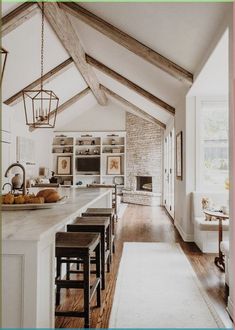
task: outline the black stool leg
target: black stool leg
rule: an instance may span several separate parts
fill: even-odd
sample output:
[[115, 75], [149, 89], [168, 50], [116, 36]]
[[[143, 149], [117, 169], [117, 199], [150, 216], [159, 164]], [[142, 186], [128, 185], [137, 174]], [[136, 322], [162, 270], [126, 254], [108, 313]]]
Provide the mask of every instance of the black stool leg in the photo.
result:
[[84, 258], [84, 266], [83, 264], [84, 270], [84, 316], [85, 314], [84, 319], [85, 319], [84, 326], [86, 328], [90, 328], [90, 257], [89, 252]]
[[[57, 257], [57, 261], [56, 274], [56, 279], [60, 279], [61, 277], [61, 258], [59, 257]], [[56, 290], [56, 305], [57, 307], [60, 303], [60, 287], [57, 283]]]
[[[70, 264], [68, 261], [66, 264], [66, 280], [70, 280]], [[70, 258], [67, 258], [67, 260], [70, 260]]]
[[112, 233], [112, 225], [110, 221], [109, 230], [109, 236], [110, 242], [109, 243], [110, 257], [110, 261], [112, 264], [112, 256], [113, 252], [112, 247], [112, 236], [113, 238]]
[[105, 288], [105, 234], [103, 230], [101, 233], [101, 266], [102, 282], [102, 290], [106, 289]]
[[78, 257], [77, 262], [76, 268], [79, 272], [80, 269], [80, 266], [79, 259]]
[[[100, 278], [101, 274], [101, 251], [103, 244], [99, 243], [96, 248], [95, 252], [96, 258], [96, 278]], [[101, 307], [101, 288], [100, 281], [99, 283], [96, 290], [97, 298], [97, 307]], [[106, 265], [102, 265], [102, 273], [103, 271], [103, 266], [106, 267], [104, 266]], [[103, 276], [102, 278], [102, 283], [103, 281]], [[103, 287], [103, 284], [102, 285]]]
[[[112, 235], [114, 235], [114, 238], [115, 236], [115, 221], [113, 216], [111, 216], [112, 229], [111, 232], [112, 230]], [[112, 253], [115, 254], [115, 238], [113, 239], [112, 249]]]
[[109, 231], [110, 226], [109, 225], [106, 231], [106, 240], [107, 248], [109, 251], [109, 256], [107, 262], [107, 270], [108, 274], [110, 272], [111, 256], [111, 248], [110, 233], [110, 229]]

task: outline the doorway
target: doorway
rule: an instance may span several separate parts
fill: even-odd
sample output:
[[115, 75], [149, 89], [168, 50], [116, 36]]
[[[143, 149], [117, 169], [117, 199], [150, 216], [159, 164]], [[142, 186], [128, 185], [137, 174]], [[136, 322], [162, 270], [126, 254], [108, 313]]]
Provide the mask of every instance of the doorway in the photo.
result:
[[174, 158], [175, 150], [175, 146], [174, 127], [167, 135], [164, 140], [164, 199], [163, 203], [166, 209], [173, 219], [174, 219], [174, 170], [175, 162]]

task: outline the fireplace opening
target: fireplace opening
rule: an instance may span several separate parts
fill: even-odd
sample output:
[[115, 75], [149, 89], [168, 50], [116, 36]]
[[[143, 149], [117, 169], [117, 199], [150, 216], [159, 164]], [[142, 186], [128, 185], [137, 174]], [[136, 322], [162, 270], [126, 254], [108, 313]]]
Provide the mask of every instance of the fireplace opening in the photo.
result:
[[152, 177], [150, 176], [137, 176], [136, 179], [136, 190], [141, 191], [145, 191], [152, 192]]

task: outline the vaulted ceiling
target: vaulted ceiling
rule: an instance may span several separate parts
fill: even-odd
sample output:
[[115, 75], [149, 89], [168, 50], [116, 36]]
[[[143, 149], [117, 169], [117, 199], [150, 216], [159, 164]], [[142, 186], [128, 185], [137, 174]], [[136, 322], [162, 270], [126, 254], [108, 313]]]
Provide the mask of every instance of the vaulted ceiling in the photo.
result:
[[[228, 3], [104, 3], [54, 4], [46, 3], [45, 52], [45, 82], [59, 97], [62, 111], [60, 115], [65, 121], [70, 122], [72, 117], [80, 115], [80, 106], [88, 109], [97, 102], [103, 106], [109, 107], [106, 98], [111, 102], [117, 102], [124, 107], [142, 115], [147, 114], [149, 120], [153, 120], [164, 127], [174, 114], [174, 109], [180, 99], [190, 87], [194, 74], [200, 65], [201, 61], [225, 16], [232, 6]], [[9, 54], [2, 92], [2, 98], [7, 104], [22, 110], [22, 101], [18, 94], [21, 90], [39, 78], [40, 74], [40, 35], [41, 17], [40, 10], [37, 5], [35, 10], [32, 6], [23, 13], [23, 18], [18, 15], [14, 23], [10, 13], [14, 13], [23, 5], [19, 3], [3, 3], [2, 8], [3, 23], [2, 28], [3, 33], [2, 44]], [[89, 86], [90, 92], [81, 93]]]

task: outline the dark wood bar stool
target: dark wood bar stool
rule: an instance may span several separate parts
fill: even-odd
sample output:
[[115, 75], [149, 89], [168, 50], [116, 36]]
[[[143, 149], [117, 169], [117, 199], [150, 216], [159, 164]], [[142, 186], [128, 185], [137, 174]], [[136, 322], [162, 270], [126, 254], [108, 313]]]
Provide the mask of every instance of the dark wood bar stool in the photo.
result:
[[[111, 259], [110, 261], [111, 241], [110, 221], [109, 217], [78, 217], [74, 223], [67, 226], [67, 232], [91, 232], [100, 233], [101, 237], [101, 265], [102, 285], [102, 289], [105, 289], [105, 266], [107, 263], [107, 271], [110, 272], [110, 267]], [[76, 273], [79, 271], [73, 271], [67, 270], [71, 273]]]
[[[61, 288], [66, 288], [83, 289], [84, 295], [84, 307], [83, 311], [56, 311], [54, 315], [58, 316], [79, 317], [84, 318], [84, 324], [85, 328], [90, 328], [90, 302], [95, 293], [97, 294], [97, 307], [101, 307], [101, 262], [101, 243], [100, 234], [96, 233], [88, 233], [66, 232], [58, 232], [56, 235], [56, 253], [55, 251], [57, 265], [55, 285], [56, 283], [56, 305], [60, 305], [60, 292]], [[83, 280], [65, 280], [61, 279], [61, 265], [64, 263], [76, 263], [76, 259], [82, 261], [83, 265]], [[95, 251], [96, 269], [96, 276], [95, 281], [91, 284], [90, 274], [91, 256]]]
[[[114, 254], [115, 252], [115, 219], [114, 212], [113, 208], [89, 208], [85, 211], [87, 212], [82, 213], [82, 216], [88, 217], [91, 216], [106, 217], [108, 216], [110, 220], [111, 229], [112, 237], [112, 251]], [[111, 254], [111, 259], [112, 257], [112, 253]]]

